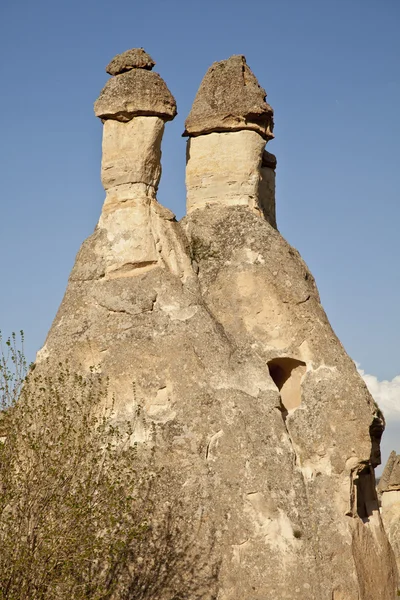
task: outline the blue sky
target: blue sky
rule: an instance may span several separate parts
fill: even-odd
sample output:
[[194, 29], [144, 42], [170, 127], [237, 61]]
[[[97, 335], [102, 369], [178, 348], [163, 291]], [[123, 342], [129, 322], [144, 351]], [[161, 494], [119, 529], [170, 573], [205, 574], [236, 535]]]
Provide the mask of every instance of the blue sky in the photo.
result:
[[30, 360], [41, 346], [61, 300], [76, 253], [97, 222], [104, 196], [100, 181], [101, 123], [93, 115], [93, 103], [107, 79], [104, 67], [114, 55], [129, 48], [143, 46], [157, 63], [156, 67], [177, 99], [179, 115], [167, 126], [163, 144], [163, 175], [158, 199], [181, 217], [185, 209], [185, 140], [180, 136], [200, 81], [212, 62], [243, 53], [267, 93], [275, 112], [275, 138], [267, 147], [277, 155], [277, 211], [279, 231], [300, 251], [317, 280], [323, 303], [334, 328], [349, 353], [375, 381], [390, 423], [384, 446], [385, 456], [390, 445], [400, 450], [395, 438], [400, 434], [400, 391], [399, 336], [400, 282], [399, 278], [400, 220], [399, 186], [400, 92], [400, 4], [398, 0], [248, 0], [244, 2], [221, 0], [154, 0], [150, 2], [87, 0], [2, 0], [0, 7], [0, 132], [0, 171], [1, 177], [0, 252], [2, 267], [0, 302], [0, 328], [6, 333], [24, 328]]

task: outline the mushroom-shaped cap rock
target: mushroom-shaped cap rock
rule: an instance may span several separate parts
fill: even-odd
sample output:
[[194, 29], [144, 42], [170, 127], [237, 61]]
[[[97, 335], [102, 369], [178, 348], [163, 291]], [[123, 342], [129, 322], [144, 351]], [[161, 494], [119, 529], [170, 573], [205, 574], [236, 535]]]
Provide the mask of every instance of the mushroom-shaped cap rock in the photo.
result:
[[195, 99], [190, 113], [185, 122], [185, 131], [183, 135], [190, 136], [196, 136], [212, 132], [235, 131], [246, 129], [255, 131], [262, 135], [267, 141], [273, 138], [273, 109], [265, 102], [266, 92], [259, 84], [255, 76], [246, 63], [244, 55], [235, 55], [226, 60], [214, 63], [207, 72], [201, 84]]
[[108, 80], [94, 106], [96, 116], [104, 120], [111, 119], [126, 122], [137, 116], [158, 116], [167, 121], [173, 119], [177, 113], [175, 100], [162, 78], [156, 73], [148, 70], [135, 68]]
[[113, 58], [106, 68], [106, 72], [114, 76], [126, 72], [135, 68], [151, 70], [154, 66], [156, 64], [150, 56], [150, 55], [145, 52], [143, 48], [134, 48], [117, 55]]

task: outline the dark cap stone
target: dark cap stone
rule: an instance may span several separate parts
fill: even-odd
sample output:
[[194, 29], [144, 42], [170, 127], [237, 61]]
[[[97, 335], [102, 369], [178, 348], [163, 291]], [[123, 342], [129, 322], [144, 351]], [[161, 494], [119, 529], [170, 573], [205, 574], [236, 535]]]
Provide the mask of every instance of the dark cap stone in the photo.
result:
[[259, 84], [255, 76], [246, 63], [244, 55], [235, 55], [226, 60], [214, 63], [207, 72], [200, 86], [189, 115], [186, 120], [184, 136], [196, 136], [212, 132], [235, 131], [247, 129], [256, 131], [268, 141], [273, 138], [273, 109], [265, 102], [266, 92]]
[[151, 70], [154, 66], [156, 64], [150, 56], [150, 55], [145, 52], [143, 48], [134, 48], [117, 55], [111, 61], [106, 68], [106, 72], [113, 76], [115, 76], [134, 69], [142, 69]]
[[173, 119], [177, 113], [175, 100], [163, 79], [157, 73], [143, 69], [136, 68], [111, 78], [107, 82], [94, 106], [96, 116], [103, 120], [110, 119], [126, 122], [137, 116], [158, 116], [167, 121]]

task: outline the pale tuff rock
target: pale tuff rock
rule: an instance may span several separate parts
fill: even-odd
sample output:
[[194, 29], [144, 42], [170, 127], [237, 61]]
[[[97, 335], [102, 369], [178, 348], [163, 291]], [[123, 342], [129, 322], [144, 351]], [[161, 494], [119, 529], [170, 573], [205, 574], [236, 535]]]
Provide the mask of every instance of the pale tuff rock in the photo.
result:
[[267, 141], [273, 137], [273, 109], [265, 102], [266, 94], [264, 89], [260, 87], [256, 78], [246, 63], [245, 56], [237, 55], [223, 61], [214, 63], [207, 72], [200, 86], [190, 113], [185, 122], [186, 129], [184, 135], [196, 136], [211, 132], [232, 131], [246, 129], [258, 132]]
[[248, 205], [252, 203], [255, 208], [260, 185], [261, 158], [265, 143], [262, 137], [253, 131], [245, 130], [231, 133], [211, 133], [207, 135], [189, 139], [187, 153], [188, 157], [186, 173], [187, 197], [187, 208], [188, 212], [212, 202], [223, 203], [229, 205]]
[[124, 123], [110, 119], [105, 121], [103, 130], [101, 178], [105, 190], [124, 184], [142, 184], [152, 188], [151, 195], [155, 196], [161, 174], [161, 143], [164, 130], [164, 122], [159, 116], [141, 116]]
[[271, 163], [264, 164], [263, 159], [265, 142], [261, 136], [254, 131], [245, 130], [237, 132], [221, 133], [214, 133], [189, 139], [187, 143], [187, 165], [186, 169], [187, 213], [206, 205], [215, 203], [229, 206], [238, 205], [247, 206], [256, 211], [262, 212], [271, 225], [276, 227], [275, 203], [275, 170]]
[[272, 119], [273, 111], [265, 101], [265, 91], [259, 85], [256, 78], [247, 65], [244, 56], [234, 56], [227, 60], [212, 65], [203, 80], [186, 123], [186, 135], [190, 136], [187, 144], [187, 162], [186, 177], [188, 213], [196, 209], [212, 203], [247, 206], [256, 211], [262, 212], [267, 220], [276, 228], [275, 201], [275, 178], [276, 158], [265, 150], [266, 140], [272, 138], [273, 123]]
[[383, 473], [378, 484], [377, 489], [380, 496], [381, 504], [381, 512], [384, 525], [397, 560], [398, 568], [400, 572], [400, 455], [397, 455], [395, 451], [392, 451], [387, 462]]
[[113, 119], [124, 122], [131, 120], [135, 116], [151, 115], [160, 117], [165, 121], [173, 119], [177, 113], [175, 100], [163, 80], [157, 73], [141, 68], [133, 68], [108, 80], [94, 106], [96, 116], [102, 119]]
[[[273, 221], [270, 198], [273, 180], [262, 181], [262, 169], [274, 170], [274, 158], [264, 152], [265, 138], [251, 129], [205, 135], [190, 139], [188, 166], [188, 197], [193, 207], [180, 225], [154, 198], [159, 176], [159, 156], [162, 128], [158, 115], [135, 117], [131, 123], [106, 123], [102, 177], [108, 194], [97, 229], [79, 251], [64, 298], [35, 367], [39, 372], [68, 358], [71, 366], [84, 374], [93, 369], [109, 378], [111, 392], [115, 395], [116, 422], [132, 421], [139, 462], [157, 474], [151, 528], [141, 550], [141, 564], [131, 569], [146, 578], [140, 589], [143, 600], [182, 598], [201, 600], [393, 600], [398, 578], [394, 558], [381, 522], [374, 478], [384, 420], [353, 364], [336, 337], [321, 306], [315, 282], [303, 260], [261, 213], [263, 196]], [[172, 544], [160, 545], [156, 533], [164, 523], [158, 515], [169, 506], [166, 533], [175, 532]], [[160, 580], [160, 564], [166, 567], [169, 578]], [[196, 171], [196, 160], [204, 175], [204, 182]], [[213, 202], [201, 201], [201, 194], [213, 198]], [[198, 203], [192, 190], [198, 185]]]
[[114, 76], [136, 68], [151, 70], [156, 64], [150, 56], [150, 55], [145, 52], [143, 48], [134, 48], [118, 55], [113, 58], [106, 68], [106, 72], [111, 75]]
[[[332, 331], [320, 303], [314, 280], [300, 257], [267, 222], [244, 206], [228, 207], [216, 204], [192, 212], [183, 220], [194, 258], [199, 267], [199, 280], [204, 301], [234, 347], [247, 348], [248, 356], [256, 357], [269, 367], [269, 376], [275, 387], [275, 403], [266, 401], [272, 418], [260, 447], [260, 459], [265, 480], [257, 478], [253, 461], [246, 467], [246, 451], [240, 454], [243, 464], [236, 458], [235, 469], [242, 473], [242, 481], [237, 490], [236, 517], [246, 514], [248, 518], [236, 540], [231, 557], [239, 556], [232, 570], [228, 550], [220, 570], [220, 583], [230, 591], [228, 598], [252, 597], [252, 587], [261, 590], [259, 598], [297, 598], [318, 600], [344, 597], [349, 600], [386, 600], [393, 596], [395, 584], [394, 560], [380, 518], [373, 471], [383, 420], [354, 366]], [[213, 467], [218, 471], [230, 455], [226, 438], [227, 425], [221, 424], [223, 433]], [[254, 401], [249, 399], [248, 408], [242, 413], [250, 437], [259, 429], [261, 415], [249, 414]], [[240, 506], [240, 492], [245, 496], [256, 492], [261, 495], [258, 511], [249, 510], [245, 498]], [[234, 502], [231, 494], [229, 504], [232, 515]], [[372, 423], [377, 437], [370, 437]], [[287, 518], [292, 527], [287, 535]], [[284, 463], [291, 456], [291, 465]]]
[[[169, 264], [174, 272], [186, 273], [191, 263], [186, 259], [187, 266], [181, 265], [176, 253], [181, 254], [176, 236], [169, 233], [175, 228], [174, 215], [165, 218], [165, 211], [161, 211], [155, 198], [161, 174], [161, 144], [165, 123], [176, 114], [176, 103], [160, 76], [144, 69], [143, 65], [151, 66], [152, 60], [142, 49], [134, 49], [114, 58], [106, 69], [115, 72], [127, 71], [128, 65], [133, 65], [132, 70], [110, 79], [95, 106], [95, 111], [104, 121], [103, 133], [101, 179], [107, 194], [98, 226], [98, 231], [104, 233], [100, 253], [104, 262], [104, 274], [106, 278], [124, 277], [153, 268], [159, 264]], [[102, 105], [105, 110], [98, 110]], [[114, 106], [115, 112], [109, 106]]]

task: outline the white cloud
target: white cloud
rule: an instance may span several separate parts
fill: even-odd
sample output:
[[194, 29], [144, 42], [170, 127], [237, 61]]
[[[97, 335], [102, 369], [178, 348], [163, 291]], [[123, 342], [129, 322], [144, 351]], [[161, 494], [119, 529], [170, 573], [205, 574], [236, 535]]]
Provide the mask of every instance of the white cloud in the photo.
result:
[[357, 364], [358, 371], [363, 378], [371, 394], [383, 412], [386, 419], [393, 419], [400, 420], [400, 375], [395, 376], [391, 381], [386, 380], [380, 381], [376, 376], [365, 373]]

